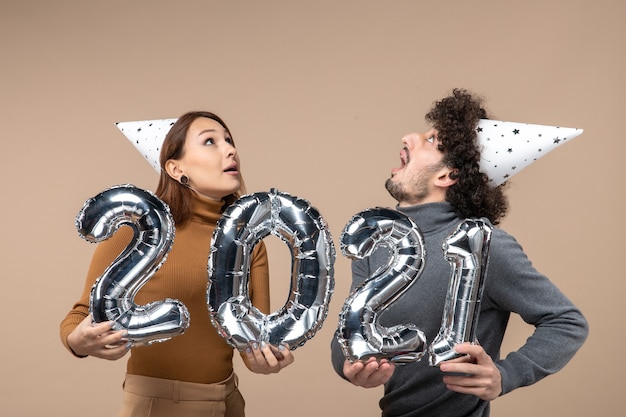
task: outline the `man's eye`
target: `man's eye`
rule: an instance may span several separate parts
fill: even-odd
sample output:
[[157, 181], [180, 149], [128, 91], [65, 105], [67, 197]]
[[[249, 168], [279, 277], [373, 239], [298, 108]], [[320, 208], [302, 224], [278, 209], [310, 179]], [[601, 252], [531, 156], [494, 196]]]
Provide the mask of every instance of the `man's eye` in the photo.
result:
[[435, 139], [434, 136], [432, 136], [426, 139], [428, 143], [429, 142], [430, 143], [434, 143]]

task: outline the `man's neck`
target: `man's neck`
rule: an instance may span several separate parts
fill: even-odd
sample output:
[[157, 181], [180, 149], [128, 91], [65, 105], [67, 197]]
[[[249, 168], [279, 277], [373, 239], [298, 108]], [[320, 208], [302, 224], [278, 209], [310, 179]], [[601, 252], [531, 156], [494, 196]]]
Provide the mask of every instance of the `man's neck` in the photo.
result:
[[445, 193], [443, 197], [440, 196], [430, 195], [424, 198], [420, 199], [408, 200], [398, 201], [398, 207], [409, 207], [424, 204], [430, 203], [445, 202]]

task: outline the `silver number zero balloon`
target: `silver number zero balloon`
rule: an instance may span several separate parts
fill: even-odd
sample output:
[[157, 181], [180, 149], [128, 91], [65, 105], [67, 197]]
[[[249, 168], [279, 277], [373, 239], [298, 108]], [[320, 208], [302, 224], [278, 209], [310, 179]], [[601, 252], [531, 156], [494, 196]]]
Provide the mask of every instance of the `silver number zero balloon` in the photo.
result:
[[380, 268], [360, 286], [354, 289], [345, 301], [339, 319], [337, 337], [346, 358], [351, 362], [364, 361], [371, 357], [378, 359], [386, 358], [395, 363], [406, 363], [419, 361], [424, 354], [426, 340], [422, 331], [413, 324], [401, 324], [388, 328], [378, 324], [378, 315], [405, 293], [411, 284], [417, 280], [424, 268], [425, 254], [423, 241], [420, 229], [409, 217], [397, 211], [383, 208], [375, 208], [365, 210], [355, 215], [345, 227], [340, 239], [342, 252], [346, 257], [353, 259], [362, 259], [370, 255], [378, 246], [385, 246], [391, 255], [387, 264]]
[[444, 256], [452, 266], [450, 282], [446, 299], [440, 331], [429, 347], [429, 365], [438, 366], [441, 362], [461, 356], [455, 351], [454, 346], [466, 342], [477, 343], [476, 332], [480, 310], [480, 304], [484, 287], [492, 229], [491, 225], [484, 219], [466, 219], [444, 240], [443, 247]]
[[146, 345], [167, 340], [183, 333], [189, 324], [189, 314], [186, 306], [177, 300], [167, 299], [137, 306], [133, 301], [136, 294], [163, 264], [172, 245], [175, 232], [173, 220], [168, 206], [149, 191], [127, 184], [112, 187], [87, 200], [76, 218], [76, 226], [81, 237], [92, 243], [101, 242], [111, 237], [125, 223], [134, 229], [134, 237], [123, 252], [108, 266], [92, 287], [90, 295], [90, 310], [94, 323], [113, 321], [113, 328], [117, 330], [124, 329], [128, 331], [128, 339], [134, 345]]
[[[269, 192], [262, 192], [243, 196], [225, 210], [213, 234], [208, 266], [209, 280], [207, 291], [207, 302], [212, 322], [222, 337], [232, 346], [240, 350], [245, 350], [251, 342], [266, 342], [272, 345], [287, 344], [292, 350], [302, 345], [318, 331], [326, 317], [334, 286], [334, 266], [335, 254], [331, 235], [323, 218], [306, 200], [273, 189]], [[277, 236], [290, 248], [292, 254], [291, 283], [290, 295], [282, 308], [268, 315], [264, 314], [253, 305], [249, 296], [249, 272], [253, 248], [260, 240], [271, 234]]]

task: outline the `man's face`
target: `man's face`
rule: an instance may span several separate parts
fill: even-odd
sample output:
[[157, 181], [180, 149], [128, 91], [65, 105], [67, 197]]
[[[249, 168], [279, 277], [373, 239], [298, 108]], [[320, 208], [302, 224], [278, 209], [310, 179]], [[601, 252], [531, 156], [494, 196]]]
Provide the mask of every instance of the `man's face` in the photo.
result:
[[443, 154], [438, 148], [437, 132], [434, 128], [425, 133], [410, 133], [402, 138], [403, 148], [400, 153], [401, 165], [391, 170], [391, 176], [385, 183], [386, 188], [393, 198], [397, 200], [400, 206], [414, 205], [427, 202], [444, 201], [445, 197], [445, 189], [442, 198], [441, 191], [435, 187], [435, 180], [446, 167], [442, 162]]

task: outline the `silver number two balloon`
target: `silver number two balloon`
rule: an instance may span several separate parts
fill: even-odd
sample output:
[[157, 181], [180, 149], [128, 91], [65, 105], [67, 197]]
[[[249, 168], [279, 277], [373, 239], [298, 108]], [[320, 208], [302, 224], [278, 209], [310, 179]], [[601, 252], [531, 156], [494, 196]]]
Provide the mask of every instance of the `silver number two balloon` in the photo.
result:
[[189, 324], [189, 314], [186, 306], [177, 300], [169, 299], [153, 302], [146, 305], [136, 305], [133, 300], [136, 294], [163, 264], [172, 245], [175, 232], [172, 218], [168, 206], [149, 191], [128, 184], [111, 187], [85, 202], [76, 219], [76, 226], [81, 237], [92, 243], [100, 242], [109, 238], [125, 223], [134, 229], [134, 237], [123, 252], [108, 266], [92, 287], [90, 297], [90, 312], [95, 323], [113, 320], [113, 328], [117, 330], [127, 329], [129, 341], [134, 345], [146, 345], [167, 340], [183, 333]]
[[387, 358], [392, 362], [403, 363], [419, 361], [425, 352], [425, 336], [419, 328], [412, 324], [401, 324], [388, 328], [378, 324], [378, 315], [405, 293], [411, 284], [417, 280], [423, 269], [425, 260], [424, 246], [420, 229], [409, 217], [397, 211], [383, 208], [376, 208], [363, 211], [354, 216], [345, 227], [341, 237], [342, 254], [352, 259], [362, 259], [372, 254], [375, 249], [381, 246], [387, 247], [391, 254], [388, 264], [380, 268], [359, 287], [355, 288], [344, 303], [339, 319], [337, 337], [346, 358], [353, 362], [374, 357], [378, 359]]

